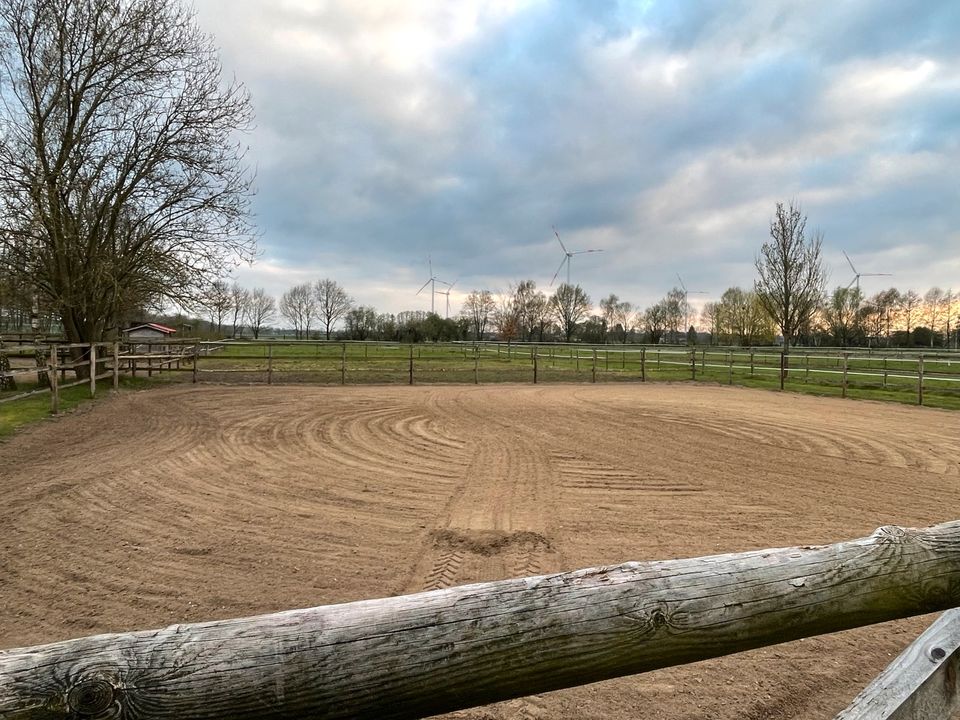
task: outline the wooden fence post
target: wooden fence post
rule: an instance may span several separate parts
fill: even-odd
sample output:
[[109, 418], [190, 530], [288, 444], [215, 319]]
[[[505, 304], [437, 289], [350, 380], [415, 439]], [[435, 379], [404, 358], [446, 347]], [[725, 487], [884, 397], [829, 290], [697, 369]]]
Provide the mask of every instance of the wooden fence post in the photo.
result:
[[753, 378], [755, 373], [754, 366], [754, 352], [751, 348], [750, 353], [750, 377]]
[[696, 379], [696, 353], [695, 349], [691, 351], [691, 358], [690, 362], [691, 370], [691, 379], [695, 381]]
[[786, 362], [786, 353], [781, 349], [780, 358], [780, 389], [783, 390], [785, 384]]
[[345, 385], [346, 361], [346, 342], [342, 343], [341, 362], [341, 385]]
[[91, 399], [95, 398], [96, 394], [97, 361], [96, 344], [91, 342], [89, 349], [89, 368], [90, 372], [89, 383], [89, 390]]
[[641, 350], [641, 381], [645, 383], [645, 346]]
[[195, 344], [193, 348], [193, 360], [192, 379], [192, 383], [195, 384], [197, 383], [198, 375], [198, 367], [199, 363], [200, 351], [199, 344]]
[[705, 361], [706, 349], [702, 349], [704, 350], [701, 350], [701, 374], [705, 374]]
[[604, 348], [605, 366], [605, 370], [609, 372], [609, 349]]
[[115, 341], [113, 344], [113, 390], [119, 390], [119, 379], [120, 375], [119, 366], [119, 342]]
[[268, 355], [267, 358], [268, 362], [267, 373], [267, 381], [268, 385], [272, 385], [273, 367], [273, 348], [272, 344], [267, 346]]
[[923, 406], [923, 394], [924, 372], [924, 357], [922, 353], [918, 357], [918, 405]]
[[805, 358], [805, 367], [804, 384], [807, 384], [809, 382], [810, 366], [810, 355], [806, 353]]
[[51, 395], [51, 413], [55, 416], [59, 411], [59, 380], [57, 371], [58, 365], [58, 348], [56, 344], [52, 344], [50, 352], [49, 378]]
[[533, 383], [536, 384], [538, 383], [538, 353], [535, 347], [533, 353]]
[[842, 355], [842, 398], [846, 398], [847, 394], [848, 376], [848, 353], [844, 352]]
[[596, 384], [597, 357], [597, 351], [595, 347], [592, 351], [592, 382]]
[[733, 380], [733, 355], [732, 351], [728, 351], [728, 384], [732, 386]]
[[887, 359], [885, 356], [883, 359], [883, 372], [882, 386], [885, 390], [887, 386], [888, 369], [887, 371]]
[[661, 351], [658, 347], [657, 352], [657, 370], [659, 371], [661, 368]]
[[[413, 386], [414, 382], [414, 365], [413, 344], [411, 343], [409, 347], [409, 385]], [[498, 347], [498, 355], [499, 353], [499, 345]]]
[[475, 344], [474, 347], [474, 378], [475, 384], [479, 384], [479, 345]]

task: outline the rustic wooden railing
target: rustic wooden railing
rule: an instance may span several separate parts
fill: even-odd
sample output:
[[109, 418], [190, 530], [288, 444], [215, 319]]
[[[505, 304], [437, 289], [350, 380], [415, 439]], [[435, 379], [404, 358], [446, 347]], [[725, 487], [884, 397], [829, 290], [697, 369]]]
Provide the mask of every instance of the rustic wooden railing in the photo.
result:
[[752, 648], [953, 607], [960, 605], [960, 521], [918, 530], [882, 526], [871, 537], [825, 546], [765, 550], [690, 559], [623, 564], [544, 576], [470, 585], [424, 593], [141, 632], [103, 635], [0, 653], [0, 717], [16, 720], [75, 718], [235, 718], [414, 718], [737, 652]]

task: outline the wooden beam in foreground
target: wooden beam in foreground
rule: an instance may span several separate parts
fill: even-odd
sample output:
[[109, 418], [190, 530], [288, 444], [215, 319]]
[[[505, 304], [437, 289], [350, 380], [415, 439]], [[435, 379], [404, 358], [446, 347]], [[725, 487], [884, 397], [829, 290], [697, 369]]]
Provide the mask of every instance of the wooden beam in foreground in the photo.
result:
[[946, 720], [960, 715], [960, 609], [953, 609], [944, 613], [877, 677], [835, 720]]
[[689, 559], [624, 564], [543, 576], [470, 585], [418, 594], [140, 632], [103, 635], [0, 653], [0, 717], [10, 720], [56, 720], [67, 718], [179, 719], [414, 718], [645, 671], [960, 605], [960, 521], [918, 530], [884, 526], [869, 537], [833, 545], [766, 550]]

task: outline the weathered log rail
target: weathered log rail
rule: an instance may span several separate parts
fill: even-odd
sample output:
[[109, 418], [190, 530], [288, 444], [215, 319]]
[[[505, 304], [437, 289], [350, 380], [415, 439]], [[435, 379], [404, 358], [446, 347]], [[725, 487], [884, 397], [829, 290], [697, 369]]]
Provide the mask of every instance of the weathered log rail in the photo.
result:
[[825, 546], [764, 550], [689, 559], [625, 564], [551, 575], [471, 585], [417, 594], [140, 632], [96, 636], [41, 646], [0, 652], [0, 717], [16, 720], [75, 718], [259, 718], [413, 718], [708, 658], [767, 645], [960, 606], [960, 521], [918, 530], [882, 526], [871, 537]]

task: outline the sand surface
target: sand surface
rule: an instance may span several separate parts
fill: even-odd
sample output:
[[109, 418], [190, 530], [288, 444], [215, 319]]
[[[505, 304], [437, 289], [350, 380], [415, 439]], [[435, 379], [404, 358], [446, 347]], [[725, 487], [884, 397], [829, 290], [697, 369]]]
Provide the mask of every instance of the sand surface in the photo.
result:
[[[824, 543], [864, 536], [883, 524], [922, 526], [960, 518], [960, 413], [697, 384], [612, 386], [348, 387], [173, 387], [119, 395], [82, 411], [26, 429], [0, 445], [0, 649], [94, 634], [253, 614], [634, 560], [663, 559], [771, 547]], [[929, 617], [892, 623], [456, 713], [456, 718], [830, 718], [931, 621]]]

